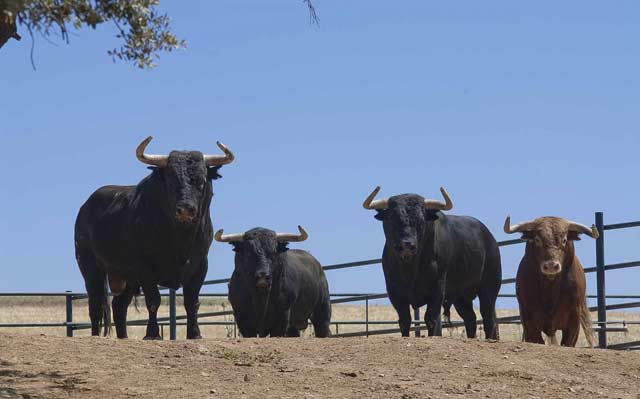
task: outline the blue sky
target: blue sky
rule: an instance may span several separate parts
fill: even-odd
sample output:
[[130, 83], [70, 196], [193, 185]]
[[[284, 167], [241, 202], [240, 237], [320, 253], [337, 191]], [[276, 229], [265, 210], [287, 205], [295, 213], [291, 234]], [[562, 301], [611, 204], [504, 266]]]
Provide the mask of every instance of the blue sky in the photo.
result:
[[[36, 36], [35, 56], [37, 71], [30, 69], [30, 39], [8, 43], [0, 52], [0, 175], [4, 189], [0, 191], [0, 291], [38, 291], [83, 290], [83, 283], [73, 255], [73, 225], [78, 208], [95, 189], [104, 184], [136, 184], [148, 171], [134, 156], [135, 146], [148, 135], [156, 137], [148, 149], [154, 153], [186, 148], [215, 153], [215, 140], [225, 142], [237, 155], [237, 162], [220, 170], [224, 178], [216, 182], [212, 213], [215, 228], [237, 233], [258, 225], [291, 232], [300, 223], [311, 233], [309, 241], [291, 247], [309, 249], [324, 264], [380, 257], [384, 240], [381, 224], [360, 203], [376, 185], [382, 186], [381, 196], [410, 192], [437, 198], [439, 186], [446, 186], [456, 206], [451, 213], [473, 215], [487, 224], [498, 240], [510, 238], [500, 229], [508, 212], [516, 221], [554, 214], [591, 225], [596, 210], [605, 211], [605, 223], [640, 220], [640, 190], [638, 180], [638, 120], [640, 101], [640, 2], [563, 1], [514, 2], [510, 1], [406, 2], [315, 0], [321, 27], [310, 27], [306, 8], [296, 0], [226, 1], [162, 1], [163, 9], [171, 15], [175, 32], [189, 42], [186, 50], [163, 56], [154, 71], [141, 71], [126, 63], [113, 64], [105, 51], [119, 45], [112, 27], [81, 31], [66, 45], [53, 46]], [[384, 292], [383, 276], [378, 267], [328, 272], [332, 291]], [[638, 229], [607, 233], [606, 262], [638, 260]], [[232, 271], [233, 253], [228, 245], [213, 243], [208, 278], [228, 277]], [[638, 269], [607, 273], [608, 293], [637, 293]], [[503, 275], [514, 276], [523, 246], [503, 250]], [[585, 267], [594, 265], [595, 242], [586, 238], [576, 246]], [[595, 292], [594, 275], [589, 276], [589, 292]], [[513, 286], [505, 286], [502, 292], [513, 293]]]

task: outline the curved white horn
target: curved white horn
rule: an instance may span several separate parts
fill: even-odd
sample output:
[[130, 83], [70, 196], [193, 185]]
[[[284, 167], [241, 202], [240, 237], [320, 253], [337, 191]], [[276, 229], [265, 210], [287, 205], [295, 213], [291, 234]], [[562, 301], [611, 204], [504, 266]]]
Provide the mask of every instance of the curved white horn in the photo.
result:
[[300, 242], [304, 241], [308, 238], [308, 234], [305, 229], [301, 226], [300, 225], [298, 226], [299, 234], [277, 233], [276, 232], [276, 237], [279, 241], [294, 242]]
[[137, 159], [143, 163], [154, 166], [161, 167], [166, 166], [168, 160], [168, 156], [164, 155], [157, 155], [145, 154], [144, 152], [147, 146], [152, 139], [152, 136], [148, 136], [147, 138], [140, 143], [136, 149], [136, 155]]
[[224, 235], [223, 233], [223, 229], [219, 229], [215, 234], [214, 237], [216, 241], [221, 242], [242, 242], [244, 238], [244, 234], [243, 233], [237, 234], [230, 234]]
[[432, 210], [442, 210], [447, 211], [453, 209], [453, 204], [448, 194], [445, 189], [441, 186], [440, 190], [445, 201], [444, 203], [438, 200], [425, 199], [424, 204], [425, 208]]
[[520, 233], [534, 229], [534, 225], [533, 221], [525, 222], [512, 226], [510, 225], [511, 221], [510, 216], [509, 214], [506, 218], [503, 229], [506, 234]]
[[203, 156], [207, 166], [219, 166], [223, 165], [228, 164], [234, 161], [235, 157], [233, 153], [223, 144], [219, 142], [216, 142], [217, 146], [223, 151], [225, 155], [214, 155], [204, 154]]
[[377, 186], [365, 200], [363, 203], [363, 208], [371, 210], [385, 210], [388, 206], [388, 199], [384, 198], [385, 199], [375, 200], [374, 199], [379, 192], [381, 188], [380, 186]]
[[589, 236], [594, 239], [600, 238], [599, 237], [599, 232], [595, 224], [590, 227], [587, 226], [576, 222], [571, 221], [567, 221], [569, 222], [569, 230], [572, 231], [579, 233], [583, 233]]

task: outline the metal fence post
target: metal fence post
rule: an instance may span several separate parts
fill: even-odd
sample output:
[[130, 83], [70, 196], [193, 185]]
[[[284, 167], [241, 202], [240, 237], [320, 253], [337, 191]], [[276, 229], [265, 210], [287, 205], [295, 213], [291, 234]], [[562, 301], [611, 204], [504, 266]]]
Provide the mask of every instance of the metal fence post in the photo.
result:
[[420, 308], [418, 307], [414, 307], [414, 326], [416, 327], [415, 332], [415, 337], [419, 337], [421, 336], [420, 325]]
[[73, 296], [71, 295], [71, 291], [66, 291], [65, 299], [66, 301], [66, 333], [67, 337], [73, 337], [73, 325], [72, 327], [73, 319]]
[[169, 307], [170, 329], [170, 340], [176, 340], [176, 293], [175, 289], [170, 289], [169, 296]]
[[369, 301], [368, 296], [365, 300], [365, 319], [366, 333], [366, 337], [370, 336], [369, 335]]
[[599, 237], [596, 241], [596, 263], [597, 285], [597, 297], [598, 319], [598, 340], [600, 348], [607, 348], [606, 317], [606, 301], [605, 278], [604, 236], [604, 231], [603, 212], [595, 212], [595, 222], [599, 233]]

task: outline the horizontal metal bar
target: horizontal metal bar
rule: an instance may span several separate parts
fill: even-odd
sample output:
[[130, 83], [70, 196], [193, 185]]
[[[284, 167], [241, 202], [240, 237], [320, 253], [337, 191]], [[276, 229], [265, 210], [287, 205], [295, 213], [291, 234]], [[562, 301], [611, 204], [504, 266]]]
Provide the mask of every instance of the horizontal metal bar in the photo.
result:
[[203, 285], [214, 285], [228, 283], [230, 280], [230, 278], [225, 278], [227, 279], [219, 279], [211, 280], [207, 280], [203, 282]]
[[521, 239], [513, 239], [511, 240], [507, 240], [498, 242], [498, 246], [500, 247], [504, 246], [508, 246], [522, 243], [526, 242], [525, 240]]
[[634, 341], [630, 342], [622, 343], [608, 345], [607, 348], [610, 349], [628, 349], [640, 347], [640, 341]]
[[388, 296], [386, 293], [384, 294], [367, 295], [351, 297], [335, 299], [331, 300], [331, 303], [334, 304], [362, 301], [367, 300], [387, 298]]
[[631, 222], [612, 224], [604, 225], [603, 227], [605, 231], [607, 230], [626, 229], [624, 228], [640, 227], [640, 221], [633, 221], [635, 222]]
[[[640, 299], [640, 295], [606, 295], [605, 298], [610, 299]], [[499, 294], [498, 297], [503, 298], [514, 298], [517, 296], [514, 294]], [[587, 295], [588, 298], [597, 298], [597, 295]]]
[[16, 328], [39, 327], [64, 327], [68, 325], [64, 322], [59, 323], [55, 323], [51, 322], [53, 323], [0, 323], [0, 328], [12, 328], [16, 327]]
[[593, 332], [596, 333], [603, 331], [610, 332], [622, 332], [626, 333], [628, 332], [628, 328], [624, 327], [609, 327], [603, 328], [597, 327], [599, 328], [593, 328]]
[[382, 259], [370, 259], [372, 260], [368, 260], [352, 262], [323, 266], [324, 271], [333, 270], [362, 266], [378, 264], [382, 263]]
[[86, 295], [86, 293], [60, 292], [0, 292], [0, 297], [65, 297], [69, 295], [76, 296], [81, 296]]

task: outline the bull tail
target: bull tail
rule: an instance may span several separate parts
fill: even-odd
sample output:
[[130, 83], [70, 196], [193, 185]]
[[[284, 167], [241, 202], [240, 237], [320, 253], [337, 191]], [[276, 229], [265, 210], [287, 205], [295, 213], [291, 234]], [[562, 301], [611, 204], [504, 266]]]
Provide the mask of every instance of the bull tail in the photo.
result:
[[592, 322], [590, 312], [585, 299], [581, 304], [580, 315], [579, 314], [580, 322], [581, 326], [586, 339], [590, 347], [594, 347], [594, 335], [592, 327]]
[[444, 325], [448, 327], [452, 326], [451, 318], [451, 314], [450, 310], [452, 305], [450, 301], [446, 300], [443, 303], [443, 317]]
[[109, 301], [109, 287], [107, 278], [105, 278], [103, 290], [102, 303], [102, 316], [103, 332], [103, 336], [107, 337], [111, 331], [111, 307]]

